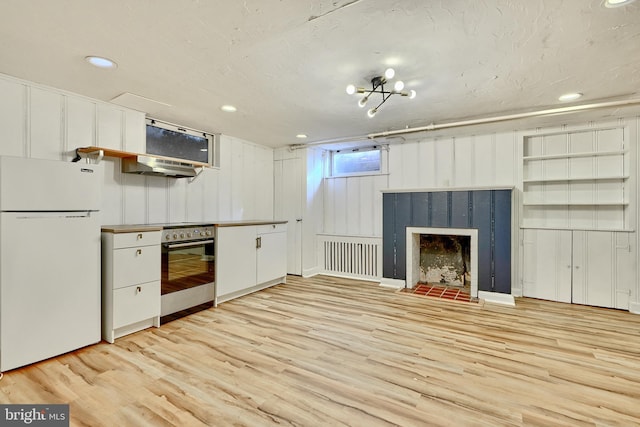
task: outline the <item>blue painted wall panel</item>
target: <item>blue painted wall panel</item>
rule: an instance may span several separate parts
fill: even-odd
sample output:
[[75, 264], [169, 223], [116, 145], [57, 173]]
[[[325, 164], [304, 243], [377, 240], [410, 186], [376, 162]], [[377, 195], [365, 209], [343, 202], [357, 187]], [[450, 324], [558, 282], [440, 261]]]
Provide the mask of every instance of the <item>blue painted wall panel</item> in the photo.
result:
[[494, 265], [495, 287], [495, 292], [511, 293], [511, 227], [503, 227], [499, 225], [511, 222], [511, 191], [507, 190], [495, 190], [495, 210], [494, 247]]
[[448, 196], [448, 192], [432, 192], [431, 195], [431, 201], [430, 208], [432, 217], [430, 227], [449, 227], [449, 223]]
[[411, 193], [397, 193], [396, 206], [396, 210], [395, 214], [396, 218], [395, 231], [395, 237], [396, 245], [395, 249], [396, 263], [394, 267], [394, 278], [405, 279], [406, 277], [406, 227], [410, 226], [412, 218], [411, 199]]
[[392, 193], [383, 193], [383, 228], [382, 233], [383, 243], [382, 251], [383, 277], [390, 278], [395, 278], [394, 268], [395, 266], [395, 226], [396, 222], [395, 215], [396, 194]]
[[492, 277], [492, 255], [491, 232], [491, 191], [474, 191], [472, 195], [473, 213], [473, 228], [478, 229], [478, 289], [484, 291], [491, 291], [493, 282]]
[[412, 215], [411, 226], [416, 227], [429, 227], [430, 216], [429, 213], [429, 200], [428, 193], [412, 193], [411, 197], [412, 211]]
[[451, 222], [450, 227], [455, 228], [469, 228], [471, 227], [469, 211], [470, 209], [470, 192], [466, 191], [457, 191], [455, 192], [451, 192]]

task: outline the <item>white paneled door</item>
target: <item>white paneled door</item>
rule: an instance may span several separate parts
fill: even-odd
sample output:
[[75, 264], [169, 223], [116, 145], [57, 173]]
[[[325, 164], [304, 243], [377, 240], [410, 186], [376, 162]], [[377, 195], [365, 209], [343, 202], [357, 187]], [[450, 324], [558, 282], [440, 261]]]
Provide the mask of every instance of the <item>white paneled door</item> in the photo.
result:
[[570, 303], [571, 299], [572, 261], [571, 256], [571, 231], [566, 230], [560, 231], [555, 230], [525, 229], [523, 233], [523, 255], [524, 259], [523, 272], [523, 296]]
[[274, 208], [276, 220], [288, 220], [287, 237], [287, 274], [302, 275], [302, 208], [303, 204], [302, 195], [302, 164], [300, 159], [296, 158], [291, 159], [279, 160], [274, 161], [274, 170], [275, 184], [274, 182], [275, 199]]

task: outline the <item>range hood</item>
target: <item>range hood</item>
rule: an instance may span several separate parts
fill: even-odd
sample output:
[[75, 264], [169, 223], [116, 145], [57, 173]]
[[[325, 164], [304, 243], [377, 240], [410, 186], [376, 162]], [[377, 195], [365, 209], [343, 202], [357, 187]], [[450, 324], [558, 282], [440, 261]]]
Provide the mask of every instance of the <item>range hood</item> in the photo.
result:
[[145, 175], [161, 176], [177, 178], [191, 178], [195, 177], [202, 171], [203, 167], [197, 166], [192, 163], [143, 155], [137, 155], [135, 156], [122, 158], [122, 173], [131, 173]]

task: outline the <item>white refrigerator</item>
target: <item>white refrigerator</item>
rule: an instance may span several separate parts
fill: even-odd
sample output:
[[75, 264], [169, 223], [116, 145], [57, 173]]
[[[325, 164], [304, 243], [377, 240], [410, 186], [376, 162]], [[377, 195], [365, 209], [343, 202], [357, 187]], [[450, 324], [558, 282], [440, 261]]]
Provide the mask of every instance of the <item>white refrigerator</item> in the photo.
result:
[[6, 371], [71, 351], [101, 341], [100, 222], [101, 189], [103, 181], [102, 165], [0, 156], [0, 371]]

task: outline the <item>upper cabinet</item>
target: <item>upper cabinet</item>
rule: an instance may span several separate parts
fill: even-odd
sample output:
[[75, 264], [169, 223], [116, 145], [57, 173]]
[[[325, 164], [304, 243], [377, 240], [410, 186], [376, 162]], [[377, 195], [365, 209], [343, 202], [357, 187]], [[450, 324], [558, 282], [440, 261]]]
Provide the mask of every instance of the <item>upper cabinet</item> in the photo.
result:
[[524, 138], [523, 157], [523, 204], [522, 227], [527, 228], [580, 229], [591, 230], [624, 230], [630, 228], [630, 216], [629, 212], [630, 194], [628, 182], [630, 175], [630, 158], [628, 149], [625, 144], [624, 127], [610, 128], [529, 136]]

